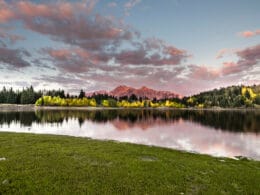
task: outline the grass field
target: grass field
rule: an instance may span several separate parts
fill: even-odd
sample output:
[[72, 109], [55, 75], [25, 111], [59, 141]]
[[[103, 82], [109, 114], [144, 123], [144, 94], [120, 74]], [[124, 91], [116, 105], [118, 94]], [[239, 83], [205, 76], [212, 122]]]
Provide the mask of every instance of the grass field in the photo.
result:
[[205, 155], [192, 154], [168, 149], [108, 141], [100, 141], [83, 138], [79, 138], [64, 136], [44, 135], [5, 133], [0, 133], [0, 194], [76, 194], [80, 193], [99, 194], [215, 194], [260, 194], [260, 161], [236, 160], [224, 158], [216, 158]]

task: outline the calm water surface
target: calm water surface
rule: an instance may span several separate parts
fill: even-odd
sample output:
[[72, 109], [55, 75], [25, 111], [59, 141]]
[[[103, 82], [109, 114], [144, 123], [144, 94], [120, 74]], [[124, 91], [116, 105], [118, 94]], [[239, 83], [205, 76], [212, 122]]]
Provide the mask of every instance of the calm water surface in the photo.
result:
[[176, 149], [218, 156], [232, 157], [237, 156], [245, 156], [260, 160], [260, 111], [214, 111], [160, 110], [97, 110], [93, 111], [75, 110], [41, 110], [33, 112], [10, 112], [0, 113], [0, 131], [37, 133], [66, 135], [84, 137], [89, 137], [97, 139], [105, 139], [159, 146]]

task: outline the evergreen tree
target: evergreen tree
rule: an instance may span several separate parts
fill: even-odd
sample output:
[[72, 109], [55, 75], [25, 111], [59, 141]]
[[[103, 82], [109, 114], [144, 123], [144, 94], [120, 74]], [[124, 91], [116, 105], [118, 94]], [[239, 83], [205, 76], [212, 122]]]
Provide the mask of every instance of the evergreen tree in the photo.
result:
[[85, 94], [83, 90], [81, 88], [78, 98], [80, 98], [81, 99], [85, 97]]
[[248, 90], [246, 90], [245, 95], [246, 98], [249, 99], [250, 99], [250, 94]]

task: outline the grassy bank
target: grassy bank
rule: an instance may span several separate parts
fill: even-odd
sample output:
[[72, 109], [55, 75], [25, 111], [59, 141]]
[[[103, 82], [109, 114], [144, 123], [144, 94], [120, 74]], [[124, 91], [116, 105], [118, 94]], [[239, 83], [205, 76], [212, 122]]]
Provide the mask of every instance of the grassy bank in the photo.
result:
[[103, 194], [164, 194], [168, 193], [185, 194], [197, 194], [201, 193], [208, 194], [260, 194], [260, 162], [244, 160], [235, 160], [223, 158], [216, 158], [208, 156], [181, 152], [168, 149], [123, 143], [117, 143], [109, 141], [100, 141], [83, 138], [78, 138], [62, 136], [6, 133], [0, 133], [0, 194], [28, 193], [43, 194], [41, 193], [65, 194], [85, 192]]

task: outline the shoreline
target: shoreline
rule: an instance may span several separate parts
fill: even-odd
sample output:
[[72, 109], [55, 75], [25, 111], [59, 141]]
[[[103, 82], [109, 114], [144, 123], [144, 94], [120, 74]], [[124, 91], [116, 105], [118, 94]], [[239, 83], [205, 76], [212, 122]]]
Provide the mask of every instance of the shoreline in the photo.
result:
[[174, 152], [178, 152], [182, 153], [195, 155], [202, 156], [206, 156], [210, 158], [219, 159], [227, 159], [239, 161], [239, 160], [243, 160], [259, 162], [260, 164], [260, 159], [247, 156], [238, 155], [236, 156], [223, 156], [213, 155], [205, 153], [200, 153], [195, 151], [189, 150], [179, 149], [168, 147], [161, 146], [157, 145], [148, 145], [140, 143], [129, 142], [125, 141], [121, 141], [113, 139], [101, 139], [89, 137], [78, 136], [63, 134], [40, 133], [30, 132], [16, 132], [4, 131], [0, 131], [0, 137], [2, 133], [3, 134], [18, 135], [29, 136], [45, 136], [54, 137], [67, 138], [88, 140], [102, 143], [103, 142], [113, 143], [118, 144], [125, 144], [135, 146], [153, 148], [157, 149], [166, 150]]
[[155, 108], [149, 107], [142, 107], [138, 108], [132, 107], [101, 107], [103, 106], [98, 107], [78, 106], [79, 107], [73, 106], [74, 107], [64, 106], [36, 106], [33, 104], [0, 104], [0, 112], [17, 111], [26, 111], [47, 110], [90, 110], [88, 111], [95, 110], [145, 110], [178, 110], [199, 111], [260, 111], [260, 108], [223, 108], [219, 107], [205, 108], [196, 108], [192, 107], [188, 108], [182, 108], [162, 107], [153, 107]]

